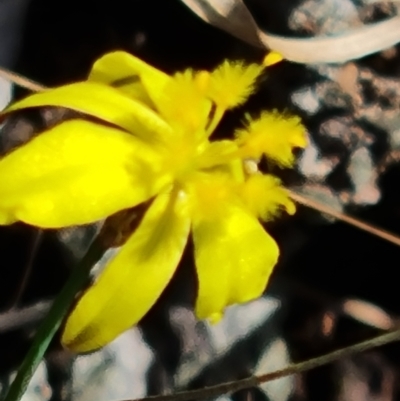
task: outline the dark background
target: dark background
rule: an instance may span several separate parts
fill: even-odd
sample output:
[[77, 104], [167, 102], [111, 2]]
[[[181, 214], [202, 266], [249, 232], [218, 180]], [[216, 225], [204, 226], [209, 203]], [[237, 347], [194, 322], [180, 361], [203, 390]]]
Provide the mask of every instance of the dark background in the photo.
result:
[[[376, 305], [387, 312], [391, 328], [396, 325], [400, 314], [398, 276], [400, 250], [396, 246], [342, 223], [329, 220], [314, 211], [299, 207], [295, 218], [284, 217], [268, 226], [280, 245], [282, 256], [266, 293], [280, 301], [280, 309], [268, 322], [259, 324], [220, 358], [204, 367], [190, 379], [186, 387], [198, 387], [249, 376], [269, 344], [278, 337], [285, 342], [292, 361], [300, 361], [376, 335], [384, 329], [371, 306]], [[337, 159], [337, 166], [318, 181], [299, 168], [295, 172], [276, 170], [288, 185], [308, 189], [314, 194], [327, 193], [329, 201], [337, 201], [343, 210], [400, 235], [399, 183], [400, 173], [396, 150], [392, 143], [393, 130], [386, 130], [359, 112], [368, 107], [377, 107], [383, 120], [400, 104], [400, 84], [397, 80], [400, 67], [399, 45], [392, 56], [377, 54], [355, 62], [358, 73], [357, 88], [362, 104], [357, 104], [334, 80], [326, 78], [318, 69], [285, 61], [270, 68], [261, 83], [259, 91], [245, 106], [226, 115], [219, 129], [219, 135], [225, 135], [242, 121], [244, 112], [257, 113], [265, 109], [284, 110], [301, 115], [321, 158]], [[84, 79], [95, 59], [110, 50], [123, 49], [169, 73], [189, 67], [211, 69], [226, 58], [260, 61], [265, 52], [254, 48], [203, 22], [177, 0], [117, 0], [111, 1], [69, 0], [31, 0], [19, 30], [11, 55], [3, 63], [13, 70], [45, 85], [54, 86]], [[0, 228], [0, 312], [9, 313], [11, 305], [18, 308], [53, 298], [62, 286], [75, 262], [74, 254], [80, 254], [93, 232], [82, 230], [69, 236], [50, 231], [42, 235], [27, 285], [17, 304], [13, 304], [20, 288], [37, 233], [34, 228], [18, 224]], [[294, 381], [290, 400], [389, 400], [398, 398], [399, 345], [394, 344], [306, 373]], [[181, 357], [188, 339], [170, 323], [168, 311], [173, 305], [191, 305], [195, 292], [195, 281], [189, 248], [175, 278], [159, 301], [142, 323], [144, 339], [158, 356], [147, 375], [148, 391], [154, 394], [177, 388], [173, 377], [184, 362]], [[309, 36], [320, 32], [317, 23], [312, 31], [308, 26], [295, 32], [290, 28], [289, 17], [304, 2], [287, 0], [278, 2], [251, 0], [245, 2], [262, 28], [276, 34], [295, 36]], [[0, 323], [0, 377], [5, 384], [25, 353], [36, 325], [37, 321], [3, 333]], [[365, 147], [371, 159], [370, 169], [374, 171], [380, 199], [371, 204], [357, 200], [357, 188], [348, 169], [354, 152]], [[48, 357], [49, 380], [54, 400], [71, 400], [70, 371], [73, 357], [64, 353], [55, 339]], [[31, 132], [42, 130], [47, 123], [42, 113], [23, 114], [5, 125], [2, 135], [3, 151], [21, 129]], [[292, 102], [293, 93], [306, 87], [314, 89], [320, 106], [317, 112], [311, 114]], [[382, 19], [393, 12], [389, 7], [371, 6], [366, 14], [362, 2], [354, 2], [366, 22]], [[267, 399], [268, 393], [256, 389], [232, 394], [232, 400]], [[327, 121], [347, 121], [347, 129], [326, 136], [322, 128]], [[349, 300], [364, 301], [349, 313]], [[195, 341], [198, 347], [207, 347], [207, 338]], [[26, 95], [26, 90], [16, 88], [15, 97]], [[343, 201], [344, 194], [350, 194], [350, 201]]]

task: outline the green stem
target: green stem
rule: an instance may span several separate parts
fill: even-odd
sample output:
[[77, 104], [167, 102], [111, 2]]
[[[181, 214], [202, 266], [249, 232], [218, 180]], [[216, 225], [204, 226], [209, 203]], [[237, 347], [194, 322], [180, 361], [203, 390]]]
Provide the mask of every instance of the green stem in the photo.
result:
[[4, 400], [5, 401], [19, 401], [26, 390], [29, 382], [41, 361], [49, 345], [55, 334], [61, 325], [71, 306], [77, 294], [87, 282], [91, 268], [101, 257], [105, 251], [98, 238], [96, 238], [78, 265], [73, 271], [68, 281], [55, 300], [48, 314], [40, 326], [36, 334], [33, 342], [15, 377]]

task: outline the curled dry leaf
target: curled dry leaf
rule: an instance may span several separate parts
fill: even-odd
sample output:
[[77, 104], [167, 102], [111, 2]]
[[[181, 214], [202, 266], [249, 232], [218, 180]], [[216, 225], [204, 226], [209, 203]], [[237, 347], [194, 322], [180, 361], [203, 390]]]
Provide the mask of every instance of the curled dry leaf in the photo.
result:
[[349, 316], [360, 322], [379, 329], [384, 330], [390, 330], [395, 328], [397, 323], [398, 323], [397, 318], [393, 318], [384, 310], [378, 306], [370, 302], [364, 300], [358, 299], [348, 299], [343, 302], [342, 307], [343, 312]]
[[340, 35], [329, 37], [301, 38], [291, 38], [274, 35], [261, 31], [242, 0], [180, 0], [203, 20], [254, 46], [263, 47], [280, 52], [288, 60], [300, 63], [340, 63], [359, 58], [384, 50], [400, 42], [400, 16], [396, 16], [381, 22], [367, 25]]
[[259, 36], [259, 29], [250, 12], [241, 0], [182, 0], [192, 11], [205, 21], [254, 46], [261, 47], [265, 47]]

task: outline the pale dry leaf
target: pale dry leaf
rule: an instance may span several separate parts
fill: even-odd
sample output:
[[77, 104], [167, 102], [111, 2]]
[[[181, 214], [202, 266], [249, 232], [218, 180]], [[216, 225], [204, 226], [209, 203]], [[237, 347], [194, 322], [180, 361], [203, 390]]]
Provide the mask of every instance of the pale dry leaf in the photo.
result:
[[274, 35], [261, 31], [242, 0], [180, 0], [203, 20], [231, 34], [252, 45], [265, 47], [279, 52], [289, 61], [308, 64], [317, 63], [341, 63], [366, 56], [389, 48], [400, 42], [400, 16], [395, 16], [384, 21], [364, 26], [339, 35], [322, 37], [306, 38], [291, 38]]
[[370, 302], [364, 300], [358, 299], [348, 299], [343, 302], [342, 307], [343, 312], [347, 315], [353, 318], [358, 321], [368, 325], [383, 330], [390, 330], [394, 328], [397, 322], [391, 317], [388, 313], [378, 306]]
[[206, 22], [221, 29], [242, 40], [252, 45], [259, 47], [264, 47], [259, 37], [259, 29], [250, 12], [241, 0], [182, 0], [190, 9]]
[[370, 24], [350, 31], [341, 35], [327, 37], [317, 37], [309, 39], [289, 38], [271, 35], [260, 31], [260, 37], [263, 43], [269, 48], [279, 52], [289, 61], [307, 64], [316, 63], [342, 63], [382, 51], [391, 47], [400, 42], [400, 16], [396, 16], [378, 23]]

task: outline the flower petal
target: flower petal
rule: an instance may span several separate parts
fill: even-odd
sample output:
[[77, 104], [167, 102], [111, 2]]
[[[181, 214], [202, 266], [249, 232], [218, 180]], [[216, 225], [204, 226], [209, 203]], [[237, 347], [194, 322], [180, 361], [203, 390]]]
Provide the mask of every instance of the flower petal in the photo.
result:
[[39, 135], [25, 145], [12, 152], [0, 160], [0, 224], [9, 224], [18, 220], [40, 227], [63, 227], [71, 225], [89, 223], [103, 218], [120, 210], [131, 207], [153, 196], [166, 182], [167, 178], [165, 174], [155, 171], [159, 162], [156, 154], [147, 146], [129, 134], [114, 128], [96, 124], [83, 120], [72, 120], [63, 123]]
[[189, 131], [196, 131], [205, 127], [211, 108], [211, 102], [205, 98], [204, 90], [202, 90], [205, 72], [196, 75], [191, 69], [172, 77], [151, 66], [139, 59], [125, 52], [118, 51], [107, 54], [95, 62], [88, 79], [92, 81], [100, 82], [110, 85], [144, 103], [153, 109], [157, 109], [160, 114], [170, 125], [182, 127]]
[[171, 77], [156, 68], [151, 66], [137, 57], [122, 51], [117, 51], [106, 55], [99, 59], [94, 65], [89, 77], [90, 80], [102, 81], [107, 80], [109, 84], [111, 80], [124, 78], [124, 74], [128, 72], [132, 75], [137, 75], [140, 79], [141, 84], [143, 85], [149, 97], [156, 106], [158, 107], [159, 100], [164, 97], [163, 93], [165, 86], [170, 82]]
[[209, 219], [205, 216], [195, 216], [193, 223], [193, 236], [195, 248], [195, 260], [199, 283], [199, 290], [196, 308], [196, 313], [199, 318], [209, 318], [213, 319], [220, 316], [226, 306], [236, 303], [241, 303], [249, 301], [262, 295], [279, 255], [278, 246], [261, 225], [256, 218], [236, 205], [227, 202], [223, 211], [217, 218]]
[[61, 341], [69, 348], [76, 352], [88, 352], [104, 346], [141, 319], [156, 301], [173, 275], [181, 256], [186, 243], [189, 231], [189, 220], [185, 205], [185, 199], [176, 196], [160, 195], [149, 208], [141, 224], [122, 248], [119, 254], [115, 257], [101, 274], [97, 282], [85, 293], [68, 319]]
[[143, 65], [148, 66], [144, 63], [128, 53], [121, 51], [117, 51], [106, 54], [95, 62], [89, 75], [88, 80], [103, 83], [114, 87], [132, 97], [144, 103], [153, 109], [154, 107], [153, 103], [141, 81], [139, 76], [140, 66], [144, 69]]
[[167, 135], [171, 135], [171, 129], [167, 123], [156, 113], [145, 105], [134, 99], [129, 98], [115, 89], [100, 83], [94, 82], [81, 82], [60, 87], [31, 95], [7, 108], [4, 113], [31, 107], [50, 106], [57, 106], [72, 109], [98, 118], [108, 122], [142, 138], [151, 140], [157, 133], [161, 138]]

